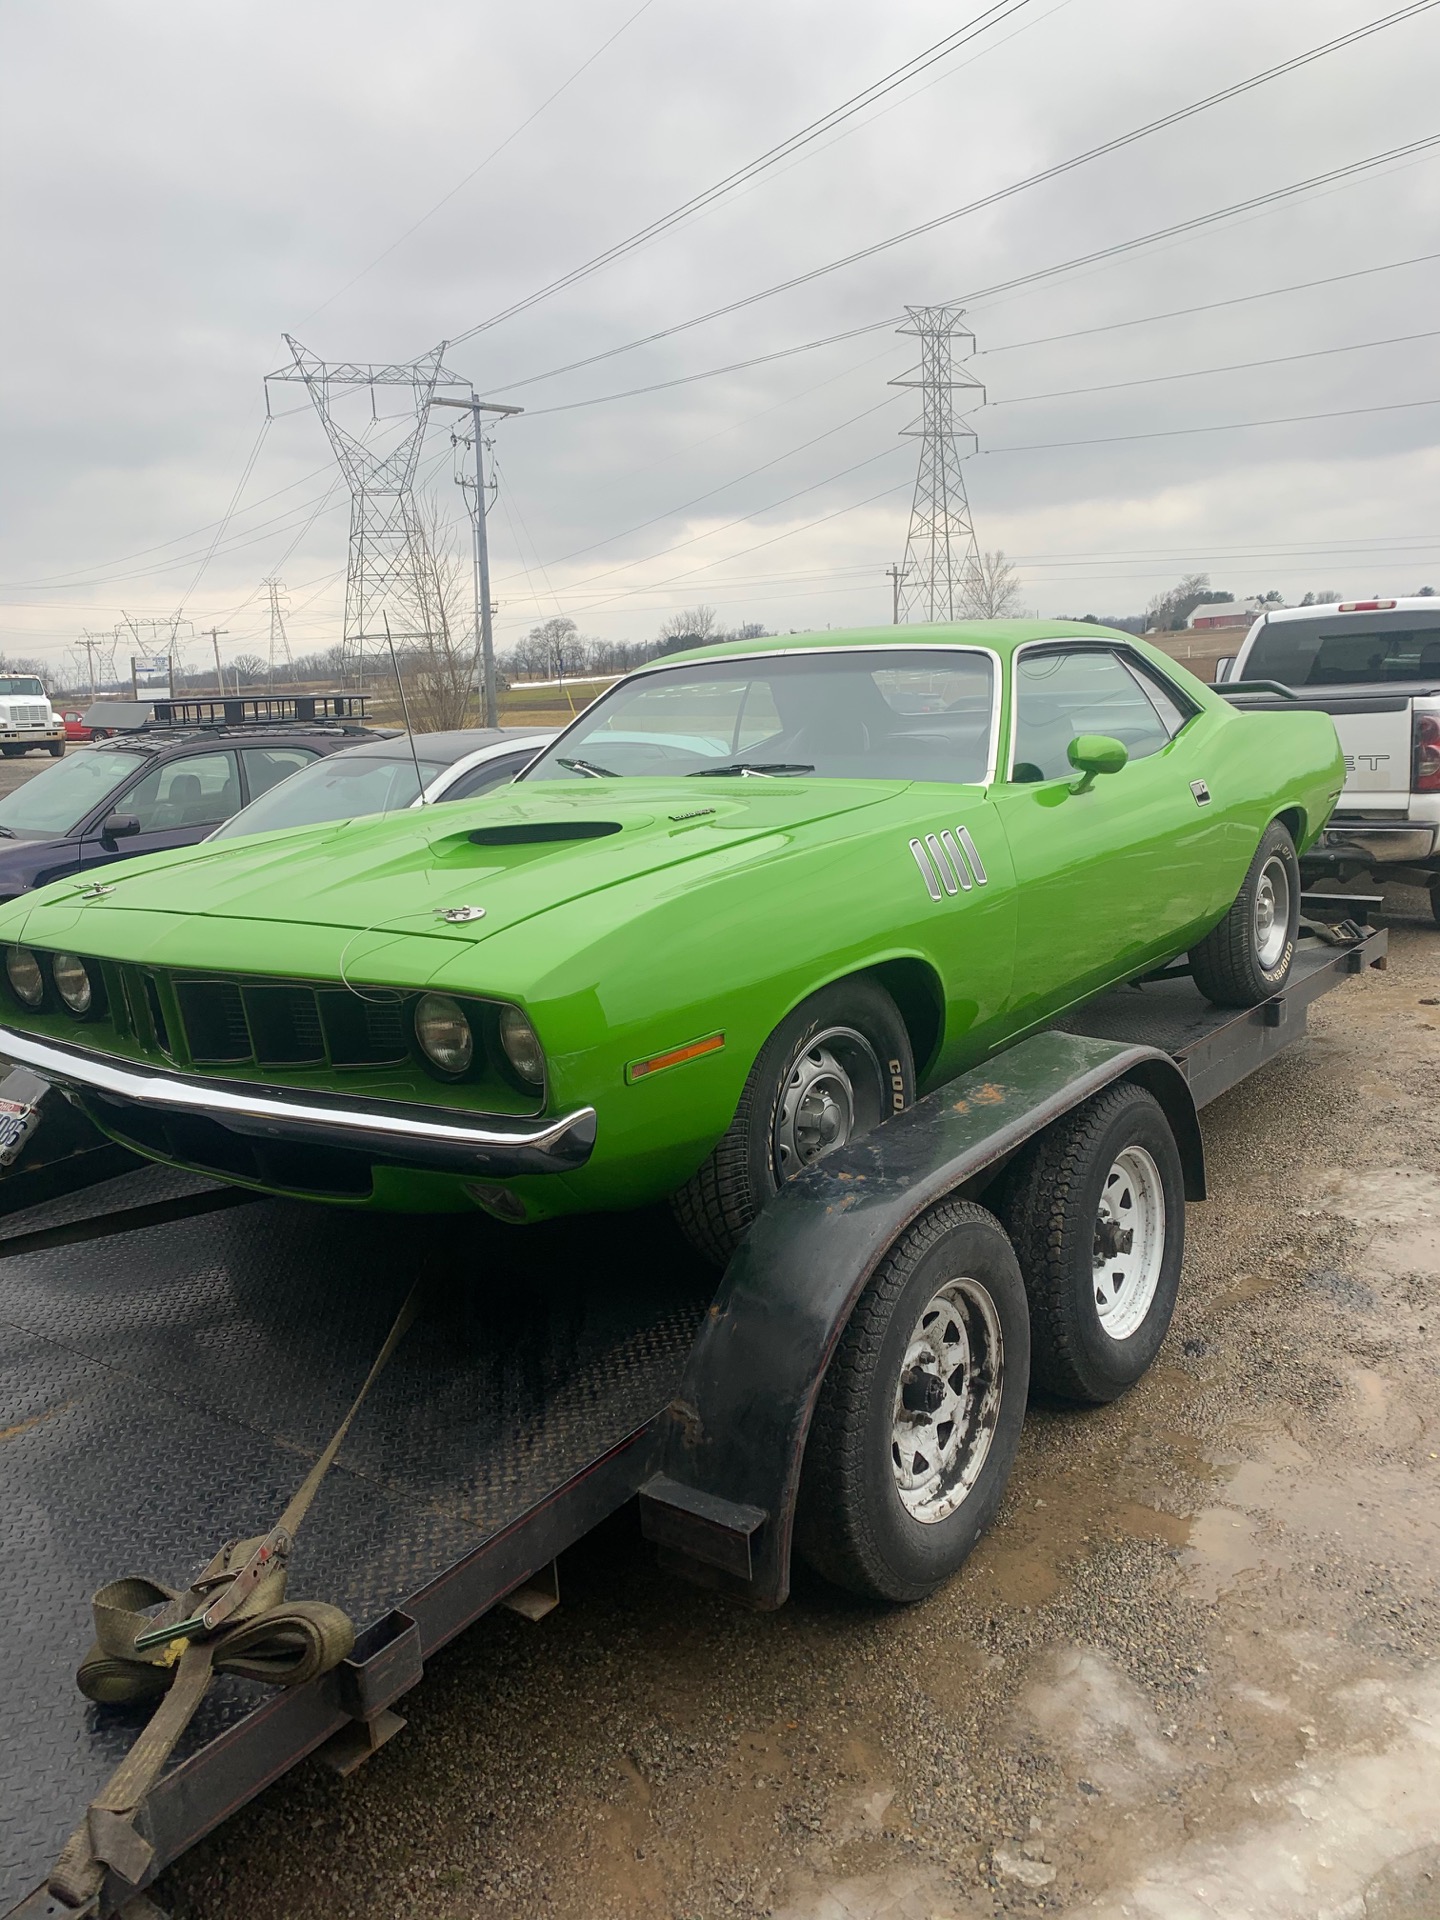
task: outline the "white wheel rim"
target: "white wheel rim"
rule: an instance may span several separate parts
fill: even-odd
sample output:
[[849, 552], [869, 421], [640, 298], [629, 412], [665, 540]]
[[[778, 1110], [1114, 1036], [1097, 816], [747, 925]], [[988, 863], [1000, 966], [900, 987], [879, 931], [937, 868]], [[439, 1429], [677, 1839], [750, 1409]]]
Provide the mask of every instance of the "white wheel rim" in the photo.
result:
[[925, 1524], [936, 1524], [953, 1514], [968, 1497], [977, 1482], [991, 1446], [1000, 1405], [1003, 1370], [1003, 1340], [995, 1302], [983, 1284], [969, 1277], [951, 1280], [936, 1291], [917, 1320], [909, 1340], [895, 1391], [892, 1414], [891, 1465], [900, 1502], [913, 1518]]
[[1131, 1145], [1120, 1154], [1107, 1174], [1097, 1211], [1093, 1251], [1093, 1293], [1101, 1328], [1111, 1338], [1119, 1342], [1131, 1337], [1145, 1321], [1155, 1297], [1165, 1254], [1166, 1220], [1164, 1189], [1157, 1165], [1145, 1149]]
[[1290, 881], [1284, 862], [1276, 856], [1266, 862], [1257, 885], [1254, 909], [1254, 935], [1257, 960], [1263, 972], [1272, 972], [1281, 961], [1289, 936], [1290, 898]]

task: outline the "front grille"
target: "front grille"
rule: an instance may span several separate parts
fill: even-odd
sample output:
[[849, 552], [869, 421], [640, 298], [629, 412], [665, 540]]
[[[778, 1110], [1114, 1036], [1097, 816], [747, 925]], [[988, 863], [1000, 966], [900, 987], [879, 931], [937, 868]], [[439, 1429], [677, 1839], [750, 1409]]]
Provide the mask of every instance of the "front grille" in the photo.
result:
[[356, 992], [289, 982], [237, 980], [178, 974], [147, 974], [143, 976], [156, 1038], [163, 1051], [171, 1052], [164, 1025], [164, 983], [170, 986], [188, 1058], [195, 1066], [385, 1066], [405, 1062], [410, 1052], [402, 997], [381, 988]]

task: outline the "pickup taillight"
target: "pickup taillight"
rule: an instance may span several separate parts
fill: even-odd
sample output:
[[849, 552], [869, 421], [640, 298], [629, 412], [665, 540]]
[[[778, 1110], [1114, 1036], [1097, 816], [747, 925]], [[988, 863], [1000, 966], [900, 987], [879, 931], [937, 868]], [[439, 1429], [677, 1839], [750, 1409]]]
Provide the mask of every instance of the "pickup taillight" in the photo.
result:
[[1413, 767], [1412, 790], [1418, 792], [1440, 792], [1440, 715], [1416, 712], [1413, 721]]

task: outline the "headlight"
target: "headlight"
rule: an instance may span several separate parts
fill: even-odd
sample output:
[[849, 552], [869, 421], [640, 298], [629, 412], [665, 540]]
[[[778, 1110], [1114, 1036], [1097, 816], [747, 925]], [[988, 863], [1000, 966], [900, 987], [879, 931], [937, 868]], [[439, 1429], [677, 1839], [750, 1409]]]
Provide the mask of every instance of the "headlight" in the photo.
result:
[[427, 993], [422, 995], [416, 1005], [414, 1023], [417, 1040], [428, 1060], [443, 1072], [458, 1075], [467, 1071], [473, 1059], [474, 1041], [471, 1029], [462, 1009], [456, 1000], [446, 995]]
[[44, 1003], [45, 982], [38, 959], [32, 951], [13, 945], [6, 952], [6, 971], [9, 982], [18, 999], [27, 1007], [38, 1008]]
[[518, 1007], [506, 1006], [499, 1016], [499, 1037], [504, 1053], [517, 1076], [530, 1086], [539, 1087], [544, 1084], [545, 1064], [543, 1050], [531, 1024]]
[[58, 993], [66, 1008], [77, 1016], [84, 1016], [91, 1011], [95, 997], [92, 979], [84, 961], [78, 956], [68, 953], [56, 953], [51, 964], [51, 973]]

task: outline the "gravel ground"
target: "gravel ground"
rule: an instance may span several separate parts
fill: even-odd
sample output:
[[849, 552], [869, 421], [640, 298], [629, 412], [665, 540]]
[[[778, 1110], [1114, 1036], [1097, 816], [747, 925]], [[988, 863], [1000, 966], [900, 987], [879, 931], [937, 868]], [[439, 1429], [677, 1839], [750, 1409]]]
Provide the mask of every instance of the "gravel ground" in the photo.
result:
[[1033, 1912], [1234, 1920], [1432, 1920], [1440, 1911], [1440, 1519], [1437, 1515], [1436, 1321], [1440, 1318], [1440, 941], [1420, 895], [1394, 893], [1390, 970], [1355, 980], [1315, 1009], [1313, 1037], [1206, 1113], [1212, 1199], [1190, 1209], [1186, 1280], [1174, 1328], [1157, 1367], [1126, 1400], [1099, 1412], [1035, 1406], [1001, 1519], [959, 1578], [925, 1605], [879, 1613], [809, 1586], [776, 1616], [754, 1616], [657, 1573], [628, 1513], [566, 1556], [560, 1609], [539, 1623], [492, 1615], [437, 1658], [405, 1706], [409, 1728], [347, 1783], [307, 1764], [201, 1846], [156, 1891], [178, 1920], [309, 1920], [310, 1916], [684, 1920], [771, 1914], [787, 1920], [955, 1920]]
[[[1172, 1920], [1433, 1920], [1440, 1911], [1440, 1541], [1435, 1336], [1440, 1315], [1440, 940], [1420, 895], [1395, 893], [1390, 970], [1354, 980], [1315, 1009], [1312, 1037], [1206, 1113], [1212, 1199], [1190, 1209], [1186, 1282], [1168, 1347], [1141, 1387], [1112, 1408], [1087, 1412], [1035, 1405], [1001, 1518], [960, 1577], [925, 1605], [882, 1613], [806, 1585], [780, 1614], [758, 1617], [658, 1573], [627, 1512], [565, 1557], [562, 1608], [534, 1624], [502, 1611], [437, 1656], [405, 1710], [409, 1728], [347, 1783], [309, 1762], [194, 1851], [156, 1890], [178, 1920], [316, 1920], [351, 1915], [457, 1920], [733, 1920], [958, 1920], [1041, 1911]], [[0, 788], [32, 767], [0, 762]]]

